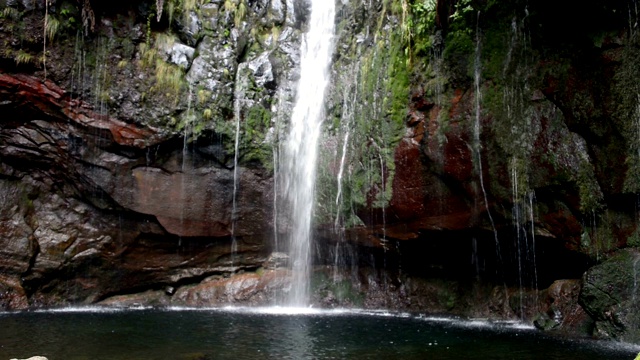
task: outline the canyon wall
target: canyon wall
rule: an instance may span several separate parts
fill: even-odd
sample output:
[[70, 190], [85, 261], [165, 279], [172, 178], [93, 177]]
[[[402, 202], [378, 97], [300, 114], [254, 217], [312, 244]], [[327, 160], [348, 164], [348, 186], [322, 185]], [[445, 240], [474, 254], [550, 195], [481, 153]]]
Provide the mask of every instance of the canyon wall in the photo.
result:
[[[339, 2], [330, 88], [325, 108], [316, 193], [314, 303], [325, 306], [364, 306], [534, 321], [538, 327], [638, 342], [635, 302], [639, 238], [637, 226], [640, 185], [640, 112], [638, 18], [634, 1], [570, 1], [560, 6], [549, 1], [467, 1], [351, 0]], [[268, 304], [287, 290], [283, 239], [290, 226], [281, 209], [279, 162], [299, 75], [299, 49], [310, 7], [304, 0], [117, 1], [108, 7], [98, 2], [0, 0], [0, 115], [0, 307], [12, 309], [92, 303], [177, 305]], [[609, 274], [619, 275], [611, 288]]]

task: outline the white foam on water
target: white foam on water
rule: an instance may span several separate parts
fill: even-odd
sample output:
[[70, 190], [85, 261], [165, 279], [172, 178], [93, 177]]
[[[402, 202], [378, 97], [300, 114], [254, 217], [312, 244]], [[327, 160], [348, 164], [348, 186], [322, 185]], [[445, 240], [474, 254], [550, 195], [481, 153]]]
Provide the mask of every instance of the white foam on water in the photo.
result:
[[72, 307], [58, 308], [45, 308], [41, 309], [29, 310], [29, 312], [38, 313], [112, 313], [121, 312], [127, 310], [139, 310], [139, 307], [113, 307], [91, 306], [70, 306]]

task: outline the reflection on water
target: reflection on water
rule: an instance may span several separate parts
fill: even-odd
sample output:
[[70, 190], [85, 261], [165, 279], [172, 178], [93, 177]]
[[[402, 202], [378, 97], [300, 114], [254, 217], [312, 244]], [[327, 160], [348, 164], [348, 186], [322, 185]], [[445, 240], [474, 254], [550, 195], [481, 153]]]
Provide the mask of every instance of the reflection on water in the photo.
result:
[[191, 360], [228, 359], [526, 359], [633, 359], [637, 348], [617, 344], [550, 338], [530, 328], [508, 323], [498, 325], [480, 321], [458, 321], [446, 318], [432, 318], [403, 315], [398, 316], [382, 312], [311, 311], [304, 315], [300, 309], [270, 309], [179, 309], [183, 311], [166, 311], [152, 309], [102, 312], [90, 311], [0, 313], [0, 359], [25, 358], [34, 355], [45, 355], [51, 360], [64, 359], [130, 359], [143, 360], [168, 359]]

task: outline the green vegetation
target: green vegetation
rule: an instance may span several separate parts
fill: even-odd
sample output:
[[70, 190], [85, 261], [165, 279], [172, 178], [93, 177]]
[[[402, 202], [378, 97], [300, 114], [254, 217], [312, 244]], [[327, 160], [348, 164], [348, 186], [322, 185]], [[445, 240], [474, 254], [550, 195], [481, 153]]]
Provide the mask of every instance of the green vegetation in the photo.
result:
[[247, 5], [245, 0], [225, 0], [223, 8], [225, 12], [229, 14], [233, 14], [234, 22], [237, 29], [241, 26], [242, 22], [245, 18], [247, 13]]
[[49, 41], [52, 41], [58, 32], [60, 28], [60, 21], [55, 17], [51, 15], [47, 15], [45, 19], [45, 35]]
[[323, 299], [332, 298], [336, 303], [336, 305], [348, 305], [360, 307], [364, 304], [365, 296], [354, 284], [353, 280], [343, 278], [336, 280], [332, 279], [323, 272], [313, 272], [311, 280], [311, 285], [312, 293], [319, 295]]
[[271, 111], [258, 104], [257, 104], [246, 110], [244, 119], [242, 132], [244, 137], [242, 152], [245, 161], [258, 161], [270, 170], [273, 166], [272, 161], [272, 144], [266, 143], [266, 136], [269, 130], [271, 123]]
[[627, 238], [627, 246], [632, 247], [640, 247], [640, 226], [635, 225], [637, 226], [636, 227], [632, 234]]
[[181, 68], [176, 65], [168, 63], [160, 59], [156, 60], [155, 72], [156, 86], [154, 89], [157, 91], [165, 91], [165, 95], [168, 97], [175, 96], [177, 101], [185, 85], [184, 72]]
[[598, 262], [603, 257], [617, 248], [617, 239], [614, 233], [613, 227], [615, 226], [613, 218], [616, 214], [612, 214], [609, 210], [605, 210], [601, 214], [597, 214], [595, 211], [584, 217], [587, 219], [587, 223], [583, 225], [583, 232], [581, 236], [580, 246], [580, 250], [594, 259]]
[[579, 193], [581, 204], [580, 202], [580, 207], [583, 214], [595, 213], [603, 208], [603, 195], [599, 185], [596, 180], [592, 164], [586, 159], [581, 162], [577, 177], [577, 182]]
[[1, 18], [10, 19], [16, 21], [20, 19], [22, 15], [18, 10], [12, 7], [6, 7], [0, 12], [0, 16]]
[[175, 42], [175, 36], [164, 33], [160, 33], [156, 35], [152, 46], [147, 42], [140, 43], [139, 48], [139, 66], [143, 69], [153, 69], [155, 83], [150, 90], [171, 99], [177, 104], [186, 87], [186, 83], [184, 70], [177, 65], [171, 64], [160, 58], [159, 53], [160, 49], [170, 46]]
[[35, 64], [35, 57], [31, 54], [21, 49], [20, 48], [15, 55], [14, 59], [17, 65], [30, 64]]
[[[410, 54], [406, 49], [404, 28], [396, 28], [392, 32], [379, 37], [373, 47], [361, 48], [354, 46], [350, 51], [359, 52], [358, 61], [344, 57], [345, 63], [336, 65], [342, 69], [336, 82], [340, 88], [335, 93], [344, 96], [336, 102], [336, 107], [330, 115], [333, 121], [327, 124], [326, 136], [330, 137], [332, 146], [321, 149], [317, 197], [318, 210], [315, 215], [320, 222], [338, 221], [341, 225], [348, 227], [361, 225], [361, 220], [354, 214], [365, 207], [380, 208], [387, 207], [392, 195], [392, 185], [395, 174], [395, 149], [405, 132], [405, 120], [408, 112], [411, 68]], [[337, 173], [341, 167], [343, 172], [340, 185], [337, 178]], [[343, 151], [347, 152], [342, 164]], [[389, 16], [383, 13], [381, 17]]]

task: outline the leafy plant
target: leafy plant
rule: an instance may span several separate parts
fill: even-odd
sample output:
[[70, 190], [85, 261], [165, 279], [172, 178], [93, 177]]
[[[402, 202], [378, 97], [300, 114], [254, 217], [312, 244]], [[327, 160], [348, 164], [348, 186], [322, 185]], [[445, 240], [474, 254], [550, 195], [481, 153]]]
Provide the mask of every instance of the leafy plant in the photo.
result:
[[212, 96], [212, 92], [204, 89], [200, 89], [197, 93], [197, 100], [199, 104], [203, 104], [207, 102], [211, 97]]
[[184, 81], [184, 76], [183, 71], [180, 67], [167, 63], [161, 59], [157, 59], [156, 62], [155, 74], [157, 86], [161, 88], [166, 88], [169, 94], [176, 95], [180, 94]]
[[21, 14], [17, 9], [10, 7], [6, 7], [0, 13], [0, 17], [9, 19], [16, 20], [20, 19], [21, 15]]
[[146, 43], [140, 43], [139, 47], [140, 61], [140, 66], [147, 68], [155, 65], [157, 59], [158, 53], [157, 49], [151, 47]]
[[35, 61], [33, 55], [30, 54], [21, 49], [17, 53], [14, 58], [15, 61], [17, 65], [28, 64], [33, 64]]
[[225, 12], [230, 13], [235, 11], [236, 9], [236, 4], [234, 0], [225, 0], [224, 5]]
[[60, 27], [60, 22], [56, 17], [49, 15], [47, 15], [45, 19], [45, 36], [49, 39], [47, 40], [52, 41], [56, 35]]
[[240, 27], [246, 15], [247, 9], [247, 8], [246, 4], [244, 0], [240, 0], [240, 1], [234, 14], [234, 23], [236, 27]]

